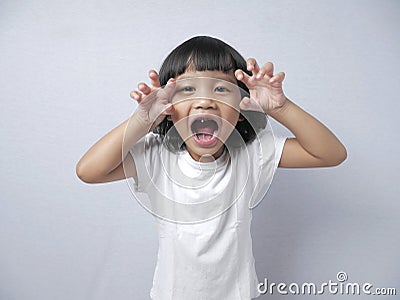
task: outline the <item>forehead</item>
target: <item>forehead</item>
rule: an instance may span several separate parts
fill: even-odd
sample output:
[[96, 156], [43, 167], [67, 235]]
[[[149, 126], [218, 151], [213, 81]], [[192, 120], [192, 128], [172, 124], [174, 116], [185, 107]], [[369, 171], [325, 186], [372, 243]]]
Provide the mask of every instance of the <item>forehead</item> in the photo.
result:
[[190, 70], [176, 77], [176, 80], [193, 78], [202, 77], [213, 78], [230, 82], [234, 84], [238, 84], [235, 77], [233, 71], [226, 73], [219, 71], [214, 70], [212, 71], [206, 70], [208, 71], [190, 71]]

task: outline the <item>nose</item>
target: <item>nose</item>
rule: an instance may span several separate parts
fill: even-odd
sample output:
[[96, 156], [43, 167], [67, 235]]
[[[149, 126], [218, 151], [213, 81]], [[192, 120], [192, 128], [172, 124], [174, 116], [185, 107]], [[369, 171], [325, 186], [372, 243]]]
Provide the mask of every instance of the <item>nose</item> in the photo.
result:
[[204, 97], [205, 98], [200, 98], [196, 99], [193, 105], [195, 109], [205, 109], [203, 110], [210, 109], [216, 109], [216, 101], [210, 98]]

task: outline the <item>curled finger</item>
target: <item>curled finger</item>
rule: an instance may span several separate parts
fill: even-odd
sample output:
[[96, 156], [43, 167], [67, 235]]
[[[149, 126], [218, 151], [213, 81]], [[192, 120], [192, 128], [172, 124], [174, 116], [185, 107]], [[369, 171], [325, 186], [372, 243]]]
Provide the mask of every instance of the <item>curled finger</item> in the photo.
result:
[[136, 91], [131, 91], [130, 93], [130, 97], [135, 100], [136, 100], [139, 104], [142, 98], [142, 94], [140, 92]]
[[235, 71], [235, 75], [236, 79], [242, 82], [243, 82], [247, 87], [251, 78], [250, 75], [249, 75], [242, 70], [240, 69], [239, 69]]
[[278, 83], [276, 82], [280, 83], [284, 80], [285, 76], [285, 73], [283, 72], [281, 72], [272, 77], [269, 81], [271, 83]]
[[253, 75], [257, 74], [259, 71], [259, 67], [257, 61], [253, 58], [248, 58], [250, 59], [247, 59], [246, 63], [247, 67], [247, 70], [252, 72]]
[[149, 71], [149, 76], [151, 83], [152, 86], [156, 88], [159, 88], [160, 86], [160, 82], [158, 73], [154, 70], [153, 69]]
[[260, 68], [260, 70], [257, 75], [257, 79], [261, 79], [262, 78], [266, 75], [269, 77], [273, 77], [274, 67], [272, 63], [270, 62], [269, 62], [265, 64]]
[[152, 89], [145, 83], [142, 82], [138, 84], [138, 88], [140, 92], [141, 92], [145, 95], [147, 95], [151, 93]]

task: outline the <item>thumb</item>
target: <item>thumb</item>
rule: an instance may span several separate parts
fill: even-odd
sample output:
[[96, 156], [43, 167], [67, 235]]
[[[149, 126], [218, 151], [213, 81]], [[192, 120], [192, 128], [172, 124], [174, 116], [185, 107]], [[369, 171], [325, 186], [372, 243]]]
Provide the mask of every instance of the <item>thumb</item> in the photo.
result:
[[173, 114], [174, 110], [174, 106], [170, 103], [168, 103], [165, 107], [164, 111], [161, 113], [164, 115], [169, 115]]
[[244, 97], [240, 103], [240, 109], [244, 110], [248, 110], [255, 111], [263, 112], [263, 110], [259, 103], [257, 102], [253, 99], [248, 97]]

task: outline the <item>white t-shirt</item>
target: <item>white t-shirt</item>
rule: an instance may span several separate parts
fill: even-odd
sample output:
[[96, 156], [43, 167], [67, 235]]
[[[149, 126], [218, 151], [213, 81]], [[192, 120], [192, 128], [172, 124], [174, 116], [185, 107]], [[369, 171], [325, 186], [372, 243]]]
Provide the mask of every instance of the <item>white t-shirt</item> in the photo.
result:
[[267, 191], [279, 162], [286, 138], [274, 136], [270, 130], [265, 129], [258, 134], [258, 138], [244, 147], [229, 149], [213, 162], [200, 163], [192, 159], [187, 151], [174, 153], [166, 149], [158, 135], [150, 133], [133, 146], [130, 152], [135, 161], [138, 177], [135, 183], [135, 195], [142, 205], [155, 215], [159, 234], [159, 246], [157, 263], [150, 295], [153, 300], [247, 300], [260, 296], [257, 290], [258, 280], [255, 269], [250, 230], [252, 211], [249, 207], [254, 207]]

